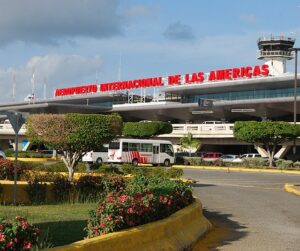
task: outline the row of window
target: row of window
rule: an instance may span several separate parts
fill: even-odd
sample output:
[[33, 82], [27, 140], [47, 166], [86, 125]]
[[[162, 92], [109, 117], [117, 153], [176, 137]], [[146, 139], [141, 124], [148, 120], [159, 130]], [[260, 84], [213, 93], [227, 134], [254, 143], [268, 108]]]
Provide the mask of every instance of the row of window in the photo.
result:
[[[156, 154], [160, 153], [159, 152], [159, 147], [157, 146], [153, 146], [152, 144], [148, 143], [131, 143], [123, 142], [122, 147], [122, 151], [124, 152], [133, 151], [146, 152], [150, 152]], [[160, 152], [162, 153], [166, 153], [172, 156], [173, 156], [173, 150], [172, 145], [168, 144], [160, 144]]]
[[[216, 93], [212, 94], [192, 95], [186, 95], [182, 97], [182, 102], [185, 103], [192, 103], [196, 102], [201, 98], [213, 99], [220, 100], [233, 100], [254, 99], [261, 99], [272, 98], [285, 97], [289, 97], [294, 95], [294, 88], [281, 88], [283, 89], [278, 89], [258, 90], [254, 90], [240, 91], [232, 92]], [[300, 95], [300, 88], [298, 88], [298, 95]]]

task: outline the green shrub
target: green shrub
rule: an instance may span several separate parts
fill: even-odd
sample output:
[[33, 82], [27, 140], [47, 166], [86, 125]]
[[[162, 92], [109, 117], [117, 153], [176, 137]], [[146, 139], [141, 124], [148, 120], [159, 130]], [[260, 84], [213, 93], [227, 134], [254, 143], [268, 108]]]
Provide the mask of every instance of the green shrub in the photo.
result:
[[107, 194], [113, 192], [117, 192], [117, 193], [124, 190], [126, 186], [126, 182], [122, 176], [117, 176], [112, 175], [108, 176], [104, 176], [102, 180], [103, 184], [104, 190]]
[[207, 163], [200, 158], [196, 157], [183, 157], [184, 161], [184, 164], [187, 165], [197, 166], [208, 165]]
[[60, 203], [61, 202], [70, 201], [72, 188], [73, 188], [72, 183], [66, 178], [68, 177], [61, 176], [57, 176], [53, 181], [53, 188], [52, 190], [54, 195], [55, 201]]
[[167, 177], [172, 178], [180, 178], [183, 174], [183, 170], [179, 168], [176, 168], [172, 167], [168, 169], [167, 168], [166, 175]]
[[122, 166], [122, 170], [124, 174], [131, 174], [135, 173], [136, 169], [137, 168], [130, 164], [123, 164]]
[[156, 167], [150, 168], [148, 169], [150, 170], [149, 175], [150, 175], [158, 177], [164, 177], [166, 176], [165, 169], [163, 167], [159, 166]]
[[258, 168], [263, 167], [264, 167], [268, 166], [268, 160], [265, 158], [244, 158], [242, 164], [241, 162], [241, 166], [250, 167]]
[[286, 169], [292, 167], [293, 167], [293, 161], [289, 160], [279, 159], [275, 161], [275, 164], [278, 169]]
[[28, 181], [28, 185], [25, 187], [25, 191], [26, 191], [29, 197], [31, 204], [44, 204], [46, 201], [46, 194], [47, 184], [43, 182], [36, 178], [35, 177], [32, 181]]
[[102, 181], [103, 177], [87, 175], [79, 178], [77, 182], [75, 184], [75, 188], [77, 192], [79, 202], [93, 202], [99, 199], [103, 194], [104, 190], [104, 186]]
[[112, 165], [102, 165], [98, 167], [100, 168], [95, 172], [97, 172], [107, 174], [122, 174], [124, 173], [120, 171], [116, 166]]

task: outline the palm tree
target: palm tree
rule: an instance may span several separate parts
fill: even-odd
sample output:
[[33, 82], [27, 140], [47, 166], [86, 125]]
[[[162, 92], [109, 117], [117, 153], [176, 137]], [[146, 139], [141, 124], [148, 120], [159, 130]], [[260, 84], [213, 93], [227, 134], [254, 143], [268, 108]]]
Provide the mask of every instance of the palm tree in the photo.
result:
[[184, 148], [188, 148], [189, 150], [189, 157], [191, 157], [191, 149], [194, 148], [198, 149], [200, 147], [201, 143], [198, 139], [194, 139], [193, 136], [193, 134], [189, 132], [188, 134], [180, 139], [180, 145]]

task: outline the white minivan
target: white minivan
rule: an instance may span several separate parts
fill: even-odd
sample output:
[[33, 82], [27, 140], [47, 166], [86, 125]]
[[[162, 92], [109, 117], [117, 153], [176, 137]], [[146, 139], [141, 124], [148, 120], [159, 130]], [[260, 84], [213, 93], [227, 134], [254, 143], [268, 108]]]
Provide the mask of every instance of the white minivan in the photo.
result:
[[82, 158], [82, 162], [84, 162], [88, 164], [95, 164], [93, 163], [99, 164], [106, 163], [108, 160], [108, 145], [104, 145], [101, 149], [98, 149], [98, 151], [91, 151], [86, 153]]

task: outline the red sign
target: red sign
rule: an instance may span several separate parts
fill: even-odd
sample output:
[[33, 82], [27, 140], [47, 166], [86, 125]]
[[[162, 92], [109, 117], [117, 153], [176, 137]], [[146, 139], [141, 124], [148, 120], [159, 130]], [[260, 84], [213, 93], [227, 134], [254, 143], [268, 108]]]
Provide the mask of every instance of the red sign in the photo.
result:
[[182, 75], [178, 74], [177, 75], [169, 76], [166, 78], [158, 77], [143, 79], [105, 83], [99, 85], [99, 87], [95, 84], [83, 86], [67, 88], [57, 89], [55, 91], [55, 96], [62, 96], [82, 94], [101, 92], [115, 91], [120, 90], [126, 90], [139, 88], [156, 87], [167, 85], [176, 85], [191, 84], [216, 81], [233, 80], [243, 78], [249, 78], [269, 75], [269, 66], [265, 64], [261, 66], [255, 66], [253, 67], [249, 66], [237, 68], [232, 68], [220, 70], [210, 71], [208, 75], [206, 81], [204, 72], [193, 73], [189, 74]]

